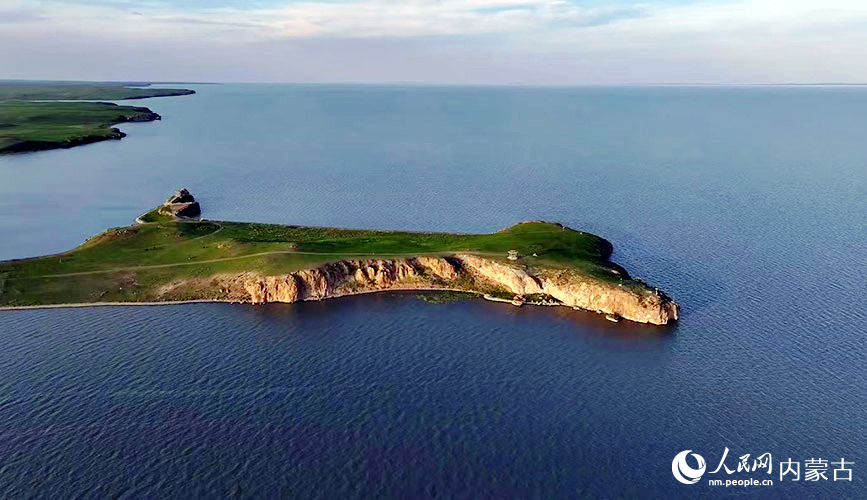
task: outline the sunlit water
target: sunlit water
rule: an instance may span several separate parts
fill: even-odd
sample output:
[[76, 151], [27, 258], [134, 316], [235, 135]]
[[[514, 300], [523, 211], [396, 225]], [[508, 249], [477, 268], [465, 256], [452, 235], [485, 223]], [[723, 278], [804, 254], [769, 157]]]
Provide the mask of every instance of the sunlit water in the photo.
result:
[[[867, 88], [595, 88], [573, 89], [198, 85], [194, 96], [134, 101], [164, 115], [162, 122], [122, 125], [128, 138], [60, 151], [0, 157], [0, 259], [62, 251], [109, 226], [125, 225], [178, 187], [188, 187], [201, 201], [208, 218], [373, 228], [492, 231], [527, 218], [554, 220], [601, 235], [615, 244], [615, 261], [671, 293], [682, 305], [682, 319], [671, 329], [605, 322], [595, 315], [553, 308], [520, 308], [478, 301], [439, 305], [423, 303], [411, 293], [361, 297], [294, 305], [201, 305], [0, 312], [0, 489], [8, 496], [158, 497], [295, 495], [301, 497], [395, 496], [404, 497], [756, 496], [857, 498], [867, 496], [867, 350], [865, 342], [867, 263], [867, 140]], [[671, 459], [690, 448], [715, 469], [726, 446], [731, 469], [741, 454], [773, 453], [773, 473], [706, 474], [697, 485], [681, 485], [671, 474]], [[853, 482], [779, 482], [779, 459], [853, 461]], [[706, 484], [708, 479], [761, 479], [777, 479], [772, 487], [726, 488]]]

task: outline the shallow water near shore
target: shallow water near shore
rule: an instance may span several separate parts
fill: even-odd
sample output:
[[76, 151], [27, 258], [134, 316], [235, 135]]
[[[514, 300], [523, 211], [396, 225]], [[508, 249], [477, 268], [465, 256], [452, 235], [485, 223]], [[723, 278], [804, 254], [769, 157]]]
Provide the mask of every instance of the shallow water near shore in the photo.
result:
[[[188, 187], [202, 201], [205, 218], [370, 228], [488, 232], [528, 219], [549, 219], [605, 237], [614, 244], [614, 262], [672, 294], [682, 305], [682, 319], [669, 329], [606, 321], [600, 316], [564, 308], [512, 306], [478, 300], [428, 305], [411, 292], [351, 297], [316, 303], [256, 307], [224, 304], [0, 311], [0, 489], [10, 496], [260, 496], [284, 493], [304, 497], [677, 497], [681, 496], [860, 497], [867, 495], [867, 348], [864, 341], [867, 270], [867, 143], [862, 140], [867, 104], [866, 88], [491, 88], [367, 86], [202, 85], [196, 95], [135, 101], [163, 115], [162, 122], [121, 125], [128, 138], [71, 149], [0, 157], [0, 259], [59, 252], [110, 226], [125, 225], [178, 187]], [[763, 479], [763, 473], [707, 474], [694, 486], [673, 479], [670, 460], [683, 449], [698, 452], [713, 471], [727, 446], [731, 469], [742, 454], [773, 453], [775, 478], [779, 459], [854, 461], [853, 482], [776, 482], [775, 486], [732, 489], [707, 485], [707, 479]]]

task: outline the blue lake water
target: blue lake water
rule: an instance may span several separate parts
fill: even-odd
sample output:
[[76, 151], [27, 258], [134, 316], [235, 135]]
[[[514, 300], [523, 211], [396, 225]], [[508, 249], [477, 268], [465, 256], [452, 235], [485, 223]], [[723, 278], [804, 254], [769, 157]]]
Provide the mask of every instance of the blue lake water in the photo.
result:
[[[614, 261], [667, 291], [682, 304], [682, 319], [669, 329], [607, 322], [592, 314], [552, 308], [519, 308], [480, 301], [437, 305], [424, 303], [410, 293], [346, 298], [327, 302], [257, 307], [221, 304], [0, 312], [0, 490], [8, 496], [157, 497], [228, 496], [505, 498], [746, 496], [864, 498], [867, 494], [867, 351], [865, 340], [867, 264], [867, 87], [718, 87], [531, 88], [255, 85], [201, 85], [194, 96], [133, 101], [164, 115], [162, 122], [122, 125], [128, 138], [66, 150], [0, 157], [0, 259], [67, 250], [104, 228], [126, 224], [179, 187], [191, 188], [208, 218], [351, 227], [489, 232], [528, 218], [554, 220], [601, 235], [615, 244]], [[853, 481], [778, 481], [779, 460], [853, 460]], [[680, 485], [671, 474], [671, 458], [687, 448], [705, 457], [709, 471], [698, 484]], [[773, 473], [712, 473], [727, 446], [729, 469], [742, 454], [773, 453]], [[730, 488], [708, 485], [707, 479], [757, 479], [775, 478], [775, 486]]]

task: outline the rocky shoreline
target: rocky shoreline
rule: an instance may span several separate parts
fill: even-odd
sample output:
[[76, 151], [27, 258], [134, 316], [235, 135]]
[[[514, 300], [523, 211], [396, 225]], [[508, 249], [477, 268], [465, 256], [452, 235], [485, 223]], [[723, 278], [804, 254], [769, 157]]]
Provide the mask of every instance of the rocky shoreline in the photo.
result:
[[202, 220], [200, 202], [186, 189], [180, 189], [160, 206], [139, 217], [136, 226], [111, 229], [85, 242], [79, 249], [53, 257], [0, 262], [0, 302], [12, 308], [55, 304], [66, 306], [122, 303], [159, 305], [172, 303], [223, 302], [258, 304], [275, 302], [292, 303], [387, 291], [456, 291], [480, 295], [487, 299], [520, 306], [526, 304], [567, 307], [598, 312], [611, 321], [625, 320], [662, 326], [678, 319], [679, 305], [662, 291], [629, 277], [627, 271], [609, 260], [613, 246], [603, 238], [545, 221], [526, 221], [490, 234], [423, 233], [274, 225]]
[[566, 269], [534, 268], [469, 254], [457, 254], [452, 256], [424, 256], [396, 259], [341, 260], [313, 268], [279, 275], [264, 275], [251, 272], [236, 274], [220, 274], [207, 277], [175, 281], [162, 286], [155, 300], [139, 301], [104, 301], [17, 306], [0, 306], [0, 310], [15, 310], [101, 306], [151, 306], [202, 303], [239, 303], [254, 304], [312, 301], [371, 293], [394, 291], [450, 291], [474, 294], [493, 301], [509, 303], [516, 306], [528, 305], [560, 306], [595, 312], [614, 318], [655, 325], [666, 325], [678, 319], [679, 305], [660, 290], [620, 286], [578, 274]]
[[396, 259], [342, 260], [313, 268], [279, 275], [263, 275], [254, 273], [224, 274], [169, 283], [160, 290], [159, 296], [169, 301], [180, 297], [255, 304], [276, 302], [289, 303], [332, 298], [365, 293], [388, 291], [458, 291], [488, 296], [494, 300], [510, 302], [515, 305], [532, 304], [557, 305], [596, 312], [641, 323], [663, 325], [678, 319], [678, 305], [661, 291], [625, 286], [585, 276], [570, 270], [530, 266], [467, 254], [456, 254], [449, 256], [424, 256]]

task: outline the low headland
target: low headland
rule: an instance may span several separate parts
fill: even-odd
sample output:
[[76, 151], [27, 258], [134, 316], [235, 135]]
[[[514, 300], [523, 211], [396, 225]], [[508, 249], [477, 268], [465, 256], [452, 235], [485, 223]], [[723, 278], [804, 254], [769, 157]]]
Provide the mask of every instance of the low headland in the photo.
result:
[[390, 290], [433, 290], [467, 292], [516, 304], [557, 305], [600, 312], [607, 317], [661, 325], [677, 319], [679, 306], [663, 292], [629, 276], [625, 269], [609, 261], [613, 245], [597, 236], [544, 221], [523, 222], [491, 234], [432, 233], [311, 227], [192, 219], [182, 213], [199, 215], [199, 205], [188, 191], [182, 190], [161, 206], [139, 217], [139, 224], [109, 230], [62, 254], [0, 262], [0, 308], [117, 303], [161, 303], [213, 301], [250, 303], [295, 302]]
[[68, 148], [105, 140], [122, 138], [127, 135], [113, 126], [122, 123], [160, 120], [161, 116], [146, 107], [124, 106], [103, 102], [73, 102], [80, 101], [137, 99], [152, 97], [176, 96], [194, 94], [194, 90], [136, 88], [123, 84], [32, 83], [0, 82], [0, 154], [30, 152], [51, 149]]

